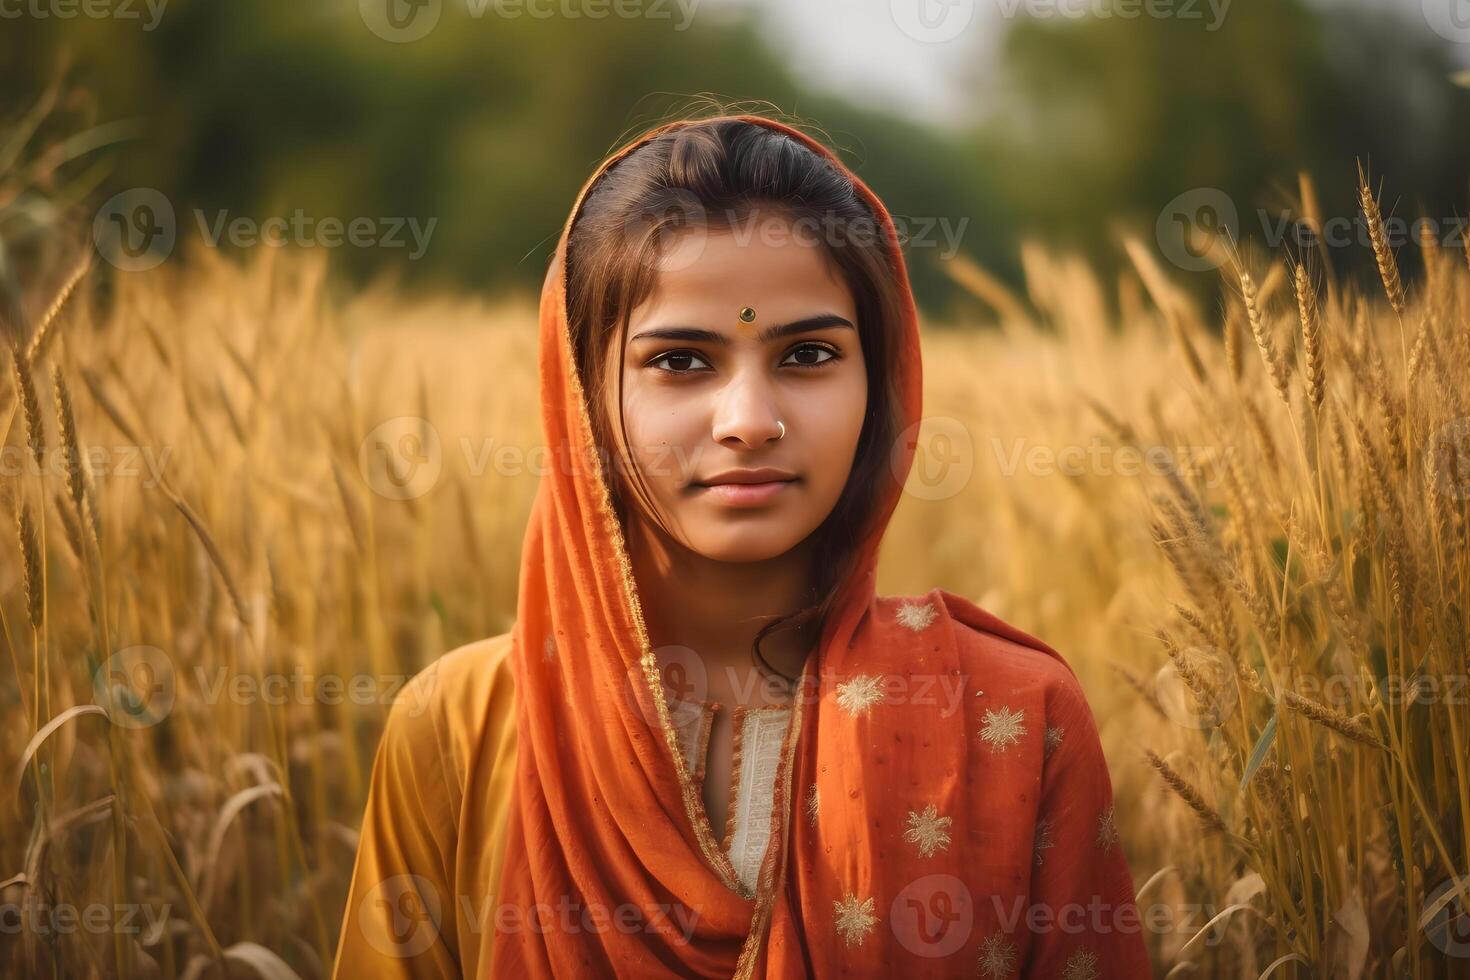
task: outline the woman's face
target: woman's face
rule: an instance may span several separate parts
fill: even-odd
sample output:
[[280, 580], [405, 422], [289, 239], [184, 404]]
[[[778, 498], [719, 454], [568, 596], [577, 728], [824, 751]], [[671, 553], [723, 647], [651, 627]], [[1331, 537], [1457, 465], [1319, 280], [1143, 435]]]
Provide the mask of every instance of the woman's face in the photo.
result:
[[[731, 231], [687, 232], [662, 256], [655, 293], [632, 313], [621, 372], [628, 444], [664, 524], [680, 544], [710, 559], [734, 562], [758, 561], [782, 555], [804, 540], [831, 512], [843, 490], [852, 465], [867, 406], [867, 379], [852, 293], [829, 266], [824, 247], [813, 234], [768, 211]], [[616, 435], [616, 378], [609, 374], [608, 401]], [[746, 306], [756, 314], [749, 324], [739, 317]], [[739, 473], [763, 468], [774, 473]]]

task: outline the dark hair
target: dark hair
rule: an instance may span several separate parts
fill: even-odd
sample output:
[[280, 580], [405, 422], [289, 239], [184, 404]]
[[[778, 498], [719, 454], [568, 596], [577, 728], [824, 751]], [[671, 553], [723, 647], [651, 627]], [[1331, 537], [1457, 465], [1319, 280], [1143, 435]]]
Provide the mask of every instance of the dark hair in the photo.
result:
[[[867, 411], [848, 482], [829, 516], [812, 533], [816, 575], [809, 605], [764, 625], [756, 635], [752, 653], [758, 665], [795, 683], [766, 662], [760, 644], [774, 629], [813, 623], [819, 636], [874, 513], [899, 422], [891, 359], [897, 350], [904, 298], [882, 225], [851, 179], [834, 162], [790, 135], [747, 120], [719, 116], [682, 125], [646, 141], [609, 167], [586, 194], [569, 235], [566, 260], [567, 304], [570, 338], [599, 449], [615, 447], [606, 411], [604, 362], [613, 338], [620, 338], [617, 364], [622, 362], [630, 313], [652, 293], [657, 281], [656, 258], [680, 231], [697, 227], [717, 231], [748, 218], [757, 208], [776, 212], [799, 226], [813, 223], [822, 228], [827, 257], [854, 297], [868, 380]], [[638, 468], [629, 465], [634, 485], [652, 520], [657, 515]], [[620, 480], [612, 479], [609, 486], [618, 518], [626, 529], [626, 504]], [[618, 430], [627, 444], [622, 405], [622, 371], [617, 371]]]

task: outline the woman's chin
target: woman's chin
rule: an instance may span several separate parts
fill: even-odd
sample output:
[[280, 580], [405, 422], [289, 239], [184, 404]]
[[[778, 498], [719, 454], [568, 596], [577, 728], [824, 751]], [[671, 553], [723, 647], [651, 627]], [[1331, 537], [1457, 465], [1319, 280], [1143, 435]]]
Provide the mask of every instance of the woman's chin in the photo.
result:
[[749, 563], [771, 560], [787, 553], [808, 535], [801, 529], [792, 527], [784, 520], [761, 519], [747, 512], [737, 521], [732, 521], [732, 526], [719, 533], [706, 533], [693, 542], [692, 550], [710, 560], [733, 563]]

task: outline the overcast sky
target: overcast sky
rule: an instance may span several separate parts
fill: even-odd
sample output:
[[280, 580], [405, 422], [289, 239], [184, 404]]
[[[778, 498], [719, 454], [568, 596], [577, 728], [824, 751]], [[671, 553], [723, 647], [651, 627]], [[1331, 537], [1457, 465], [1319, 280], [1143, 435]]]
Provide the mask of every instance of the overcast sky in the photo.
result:
[[[940, 124], [962, 121], [972, 105], [966, 93], [990, 62], [1009, 22], [1008, 12], [1085, 10], [1097, 5], [1139, 4], [1143, 0], [701, 0], [700, 11], [755, 10], [774, 47], [787, 55], [794, 70], [814, 86], [847, 94], [857, 102], [868, 102]], [[1438, 18], [1442, 24], [1455, 25], [1446, 12], [1466, 0], [1311, 0], [1314, 6], [1331, 7], [1352, 4], [1394, 9], [1429, 30], [1429, 17]], [[1230, 4], [1263, 0], [1155, 0], [1189, 12], [1206, 27], [1222, 14], [1228, 19]], [[1470, 27], [1456, 38], [1463, 60], [1470, 60]]]
[[[952, 40], [939, 33], [926, 40], [921, 29], [907, 34], [896, 21], [889, 0], [701, 0], [703, 9], [756, 9], [773, 47], [787, 56], [794, 72], [816, 87], [847, 94], [856, 102], [871, 102], [940, 123], [961, 118], [967, 103], [961, 81], [966, 66], [987, 61], [1004, 21], [997, 17], [987, 17], [982, 8], [992, 8], [999, 0], [921, 0], [934, 5], [936, 17], [930, 21], [944, 28], [946, 16], [954, 26], [966, 24]], [[956, 6], [946, 14], [939, 4], [949, 2]]]

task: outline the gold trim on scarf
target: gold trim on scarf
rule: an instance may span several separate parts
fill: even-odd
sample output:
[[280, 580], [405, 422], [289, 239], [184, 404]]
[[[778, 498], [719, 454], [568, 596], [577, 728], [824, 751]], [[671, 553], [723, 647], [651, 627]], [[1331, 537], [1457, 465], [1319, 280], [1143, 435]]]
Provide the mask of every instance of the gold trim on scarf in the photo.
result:
[[[598, 490], [598, 502], [605, 529], [611, 538], [619, 568], [620, 580], [640, 649], [640, 662], [673, 760], [683, 802], [700, 848], [707, 862], [728, 889], [740, 895], [741, 886], [733, 865], [720, 848], [704, 808], [700, 788], [695, 786], [679, 744], [677, 732], [668, 710], [656, 656], [651, 647], [621, 526], [612, 505], [610, 490], [598, 458], [594, 457], [593, 471]], [[577, 404], [577, 411], [585, 446], [595, 453], [596, 447], [590, 416], [590, 410], [572, 349], [566, 302], [566, 277], [565, 246], [571, 226], [587, 190], [605, 171], [610, 161], [591, 178], [578, 199], [558, 247], [558, 306], [565, 366]], [[630, 145], [617, 155], [616, 160], [631, 150]]]
[[[743, 897], [743, 885], [716, 837], [703, 804], [702, 788], [695, 785], [683, 754], [665, 696], [657, 658], [651, 646], [622, 529], [612, 505], [610, 490], [599, 461], [594, 468], [601, 516], [611, 538], [619, 567], [620, 579], [640, 649], [640, 662], [674, 766], [686, 812], [705, 860], [731, 892]], [[754, 968], [778, 890], [783, 884], [786, 866], [788, 809], [795, 752], [801, 729], [802, 701], [808, 688], [803, 684], [796, 698], [783, 752], [772, 811], [772, 846], [768, 846], [760, 874], [751, 925], [737, 962], [735, 980], [748, 980]], [[575, 397], [585, 446], [596, 452], [590, 410], [572, 349], [567, 308], [566, 247], [570, 232], [587, 194], [610, 167], [639, 146], [667, 132], [699, 121], [678, 121], [660, 126], [612, 154], [584, 184], [574, 204], [557, 246], [558, 301], [563, 357]], [[785, 133], [797, 131], [752, 114], [741, 114], [733, 117]], [[804, 679], [819, 658], [809, 654], [803, 673]]]

